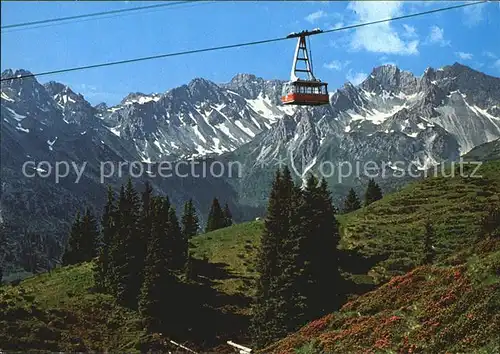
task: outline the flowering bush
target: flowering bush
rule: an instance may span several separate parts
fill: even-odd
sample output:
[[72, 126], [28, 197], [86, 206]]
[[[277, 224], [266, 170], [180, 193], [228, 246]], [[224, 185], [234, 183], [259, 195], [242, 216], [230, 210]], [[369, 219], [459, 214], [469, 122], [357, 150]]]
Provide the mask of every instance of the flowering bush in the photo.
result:
[[[483, 258], [478, 260], [483, 265], [480, 278], [472, 278], [475, 274], [467, 264], [451, 267], [420, 267], [402, 276], [398, 276], [379, 288], [346, 303], [339, 312], [314, 321], [305, 326], [297, 333], [280, 342], [279, 350], [264, 351], [267, 353], [294, 353], [293, 348], [298, 348], [295, 344], [317, 339], [322, 353], [370, 353], [395, 352], [402, 354], [421, 353], [469, 352], [488, 345], [495, 338], [499, 339], [500, 317], [498, 310], [500, 303], [500, 280], [485, 282], [489, 274], [496, 274], [500, 258], [499, 250], [497, 262]], [[472, 269], [480, 269], [475, 264]]]

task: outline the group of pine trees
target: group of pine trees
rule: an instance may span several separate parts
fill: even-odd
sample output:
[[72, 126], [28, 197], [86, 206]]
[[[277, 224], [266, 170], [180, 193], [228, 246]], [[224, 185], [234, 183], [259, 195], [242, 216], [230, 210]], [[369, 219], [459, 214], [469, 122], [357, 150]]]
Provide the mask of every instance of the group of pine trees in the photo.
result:
[[208, 217], [207, 223], [205, 228], [205, 232], [210, 232], [222, 228], [227, 227], [232, 225], [232, 214], [227, 203], [225, 205], [224, 209], [222, 209], [219, 202], [217, 198], [214, 198], [209, 212]]
[[[383, 197], [381, 189], [378, 184], [373, 180], [375, 179], [370, 179], [365, 193], [365, 199], [364, 206], [368, 206], [374, 202], [379, 200]], [[349, 191], [347, 196], [344, 202], [343, 213], [348, 213], [360, 209], [362, 205], [360, 200], [353, 188], [352, 187]]]
[[99, 247], [99, 241], [100, 233], [97, 222], [94, 215], [88, 207], [83, 216], [78, 211], [70, 232], [67, 249], [62, 258], [62, 265], [69, 265], [91, 260], [97, 255], [97, 251]]
[[156, 330], [165, 325], [164, 319], [173, 317], [179, 309], [172, 297], [180, 294], [176, 290], [178, 286], [177, 275], [186, 271], [189, 266], [189, 238], [197, 234], [199, 227], [199, 222], [192, 200], [186, 202], [180, 225], [174, 208], [166, 196], [154, 196], [151, 185], [146, 183], [143, 193], [137, 193], [130, 178], [128, 183], [121, 188], [117, 197], [111, 187], [108, 188], [107, 199], [100, 226], [88, 208], [83, 217], [78, 214], [72, 227], [63, 261], [65, 265], [88, 261], [96, 257], [94, 272], [96, 289], [113, 295], [121, 305], [138, 309], [148, 329]]
[[289, 169], [277, 172], [272, 185], [257, 264], [259, 275], [256, 298], [251, 321], [251, 329], [254, 345], [260, 348], [273, 341], [283, 337], [308, 321], [330, 312], [338, 306], [343, 285], [339, 270], [337, 245], [340, 239], [335, 215], [335, 211], [325, 179], [320, 182], [312, 175], [308, 177], [306, 185], [302, 188], [294, 184]]

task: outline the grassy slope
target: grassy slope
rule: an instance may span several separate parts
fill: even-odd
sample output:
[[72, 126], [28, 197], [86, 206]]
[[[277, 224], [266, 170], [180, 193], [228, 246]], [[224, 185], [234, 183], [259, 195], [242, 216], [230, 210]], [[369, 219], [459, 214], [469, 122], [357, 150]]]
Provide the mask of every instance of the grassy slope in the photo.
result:
[[346, 249], [355, 249], [365, 255], [383, 255], [389, 258], [377, 265], [370, 273], [376, 283], [387, 280], [393, 276], [402, 274], [418, 265], [422, 257], [422, 240], [425, 221], [430, 221], [436, 229], [438, 254], [440, 259], [465, 246], [473, 243], [479, 227], [480, 220], [489, 204], [500, 199], [500, 161], [485, 163], [477, 174], [483, 178], [444, 177], [430, 178], [410, 184], [398, 193], [388, 195], [381, 200], [357, 211], [340, 217], [342, 240], [341, 246]]
[[6, 350], [46, 350], [85, 351], [90, 349], [101, 351], [112, 349], [117, 350], [136, 350], [142, 334], [142, 326], [136, 312], [126, 309], [115, 304], [111, 296], [93, 293], [88, 290], [93, 284], [91, 263], [85, 263], [80, 265], [61, 268], [26, 279], [18, 286], [5, 286], [0, 288], [0, 329], [0, 348]]
[[[356, 274], [352, 276], [355, 281], [362, 283], [381, 283], [396, 275], [400, 275], [420, 264], [424, 223], [429, 220], [434, 224], [437, 234], [437, 253], [440, 260], [461, 248], [473, 243], [479, 226], [480, 218], [484, 215], [486, 206], [493, 201], [498, 201], [500, 197], [500, 161], [486, 162], [476, 174], [483, 178], [442, 177], [432, 178], [414, 182], [396, 193], [385, 196], [382, 200], [353, 213], [338, 216], [342, 236], [341, 249], [355, 250], [365, 257], [376, 256], [386, 258], [371, 269], [368, 274]], [[193, 242], [194, 246], [193, 251], [196, 258], [207, 257], [210, 262], [224, 264], [232, 277], [217, 282], [217, 288], [230, 294], [248, 292], [248, 284], [256, 275], [253, 267], [263, 225], [261, 220], [237, 225], [196, 237]]]
[[347, 353], [498, 353], [500, 349], [500, 261], [500, 240], [492, 242], [484, 242], [474, 250], [470, 249], [461, 255], [453, 258], [448, 265], [419, 267], [404, 275], [396, 277], [376, 290], [365, 294], [345, 304], [341, 310], [310, 323], [294, 334], [265, 349], [262, 353], [300, 353], [304, 354]]
[[230, 295], [241, 294], [247, 296], [251, 295], [252, 291], [252, 281], [257, 275], [255, 268], [255, 261], [261, 234], [264, 226], [263, 221], [255, 221], [234, 225], [230, 227], [218, 230], [192, 238], [192, 242], [193, 246], [192, 251], [195, 258], [201, 259], [206, 258], [212, 263], [219, 264], [230, 274], [228, 278], [214, 280], [216, 288]]

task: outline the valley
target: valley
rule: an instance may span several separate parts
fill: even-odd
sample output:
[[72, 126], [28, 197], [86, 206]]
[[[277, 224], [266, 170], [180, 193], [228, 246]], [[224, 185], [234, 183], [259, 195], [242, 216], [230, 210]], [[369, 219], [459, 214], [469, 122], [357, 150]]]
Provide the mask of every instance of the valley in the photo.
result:
[[[99, 211], [103, 205], [102, 164], [137, 163], [145, 170], [164, 161], [180, 162], [193, 160], [210, 163], [221, 163], [226, 173], [221, 177], [198, 178], [185, 166], [180, 174], [166, 178], [152, 177], [145, 172], [135, 179], [138, 186], [148, 179], [157, 190], [170, 195], [174, 205], [179, 207], [191, 196], [205, 221], [209, 201], [215, 196], [230, 202], [237, 221], [246, 221], [263, 215], [273, 173], [282, 164], [290, 165], [295, 180], [302, 180], [309, 172], [327, 177], [336, 205], [341, 202], [351, 186], [359, 193], [368, 180], [366, 171], [348, 172], [343, 167], [372, 162], [377, 166], [371, 173], [385, 192], [398, 190], [436, 164], [456, 160], [476, 146], [500, 138], [500, 80], [457, 63], [439, 69], [428, 68], [420, 77], [391, 65], [376, 67], [364, 82], [357, 86], [348, 83], [331, 94], [330, 105], [314, 108], [296, 108], [280, 106], [279, 99], [283, 81], [262, 79], [250, 74], [237, 74], [229, 83], [217, 84], [204, 79], [194, 79], [189, 83], [161, 94], [131, 93], [118, 106], [92, 105], [68, 86], [57, 82], [39, 83], [35, 78], [2, 81], [2, 193], [0, 208], [4, 224], [17, 236], [39, 233], [36, 237], [48, 237], [52, 256], [46, 257], [48, 251], [30, 250], [41, 255], [39, 269], [54, 266], [62, 252], [69, 224], [79, 205], [88, 205]], [[56, 183], [53, 174], [48, 178], [27, 178], [22, 172], [25, 161], [33, 161], [27, 173], [48, 174], [47, 167], [39, 168], [34, 164], [44, 160], [53, 167], [59, 161], [86, 167], [80, 178], [73, 169]], [[9, 246], [7, 258], [9, 273], [23, 271], [19, 254], [29, 250]], [[132, 171], [126, 167], [116, 172], [104, 181], [118, 188]], [[4, 70], [1, 78], [29, 74], [24, 70]], [[18, 221], [29, 217], [33, 222], [21, 229]], [[8, 244], [19, 243], [12, 239]]]
[[[91, 105], [84, 97], [62, 83], [40, 83], [34, 78], [2, 82], [1, 198], [0, 203], [2, 285], [0, 289], [0, 350], [42, 351], [122, 351], [133, 352], [178, 350], [169, 339], [200, 352], [230, 353], [229, 340], [251, 347], [256, 298], [262, 295], [262, 241], [271, 229], [269, 207], [278, 168], [289, 166], [292, 182], [306, 191], [310, 173], [325, 177], [338, 226], [338, 246], [333, 249], [340, 277], [332, 285], [339, 289], [339, 304], [325, 316], [302, 324], [254, 351], [263, 353], [412, 352], [467, 352], [488, 353], [498, 350], [499, 302], [499, 251], [497, 214], [500, 203], [500, 80], [457, 63], [438, 69], [428, 68], [420, 77], [391, 65], [378, 66], [359, 86], [348, 83], [331, 94], [329, 106], [292, 108], [279, 105], [282, 81], [262, 79], [250, 74], [237, 74], [229, 83], [217, 84], [201, 78], [161, 94], [131, 93], [115, 106]], [[168, 197], [168, 212], [180, 219], [184, 203], [191, 199], [199, 220], [198, 234], [189, 238], [188, 269], [169, 270], [169, 304], [176, 312], [165, 324], [172, 332], [151, 329], [141, 302], [130, 307], [117, 299], [120, 289], [104, 290], [95, 282], [103, 255], [70, 265], [61, 265], [76, 211], [91, 210], [100, 224], [108, 186], [117, 194], [127, 182], [141, 194], [147, 181], [154, 196]], [[234, 224], [205, 233], [213, 197], [230, 208]], [[351, 188], [364, 202], [368, 181], [379, 185], [384, 198], [344, 213], [345, 197]], [[42, 177], [61, 160], [85, 169], [70, 169], [59, 179]], [[181, 167], [167, 178], [150, 173], [167, 162]], [[371, 164], [375, 170], [347, 173], [339, 167]], [[206, 165], [215, 164], [227, 172], [220, 177], [206, 172]], [[102, 181], [103, 163], [119, 167]], [[134, 162], [146, 172], [136, 177], [127, 164]], [[290, 226], [290, 234], [308, 233], [297, 224]], [[2, 78], [28, 72], [6, 70]], [[22, 173], [25, 161], [34, 161], [27, 168], [32, 176]], [[147, 290], [156, 294], [153, 280]], [[141, 272], [159, 275], [146, 267]], [[150, 260], [149, 267], [161, 267]], [[325, 174], [325, 165], [334, 168]]]

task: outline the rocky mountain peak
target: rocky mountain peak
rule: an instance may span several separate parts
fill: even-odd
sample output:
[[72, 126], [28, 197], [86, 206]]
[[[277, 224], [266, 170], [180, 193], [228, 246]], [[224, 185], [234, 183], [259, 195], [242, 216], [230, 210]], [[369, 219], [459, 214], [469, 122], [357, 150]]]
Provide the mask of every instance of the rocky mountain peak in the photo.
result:
[[[2, 79], [6, 79], [11, 78], [22, 76], [28, 76], [33, 74], [29, 71], [24, 69], [18, 69], [14, 71], [11, 69], [7, 69], [2, 72], [1, 77]], [[30, 79], [34, 79], [34, 77], [29, 77], [31, 78], [25, 78], [24, 80]]]
[[50, 94], [55, 95], [64, 92], [69, 92], [73, 93], [73, 91], [66, 85], [53, 81], [51, 81], [45, 84], [44, 85], [44, 86]]
[[163, 96], [157, 93], [153, 94], [147, 94], [140, 92], [132, 92], [134, 93], [129, 93], [120, 103], [120, 105], [128, 105], [136, 103], [141, 104], [143, 104], [152, 101], [158, 101]]
[[261, 97], [270, 99], [272, 103], [276, 105], [279, 104], [283, 82], [285, 81], [275, 80], [265, 80], [262, 78], [252, 74], [241, 73], [234, 76], [229, 83], [221, 85], [224, 89], [232, 91], [247, 99], [255, 100]]
[[95, 109], [98, 111], [106, 111], [108, 108], [107, 104], [104, 102], [102, 102], [94, 106], [94, 110]]
[[259, 77], [260, 78], [257, 77], [253, 74], [244, 73], [240, 73], [238, 74], [237, 74], [231, 79], [230, 84], [235, 85], [244, 85], [250, 83], [260, 82], [264, 81], [263, 79]]
[[382, 91], [393, 92], [397, 93], [402, 92], [410, 94], [414, 93], [417, 89], [418, 81], [412, 73], [405, 71], [401, 71], [396, 65], [388, 64], [374, 68], [368, 77], [360, 86], [367, 91], [372, 92], [381, 93]]

